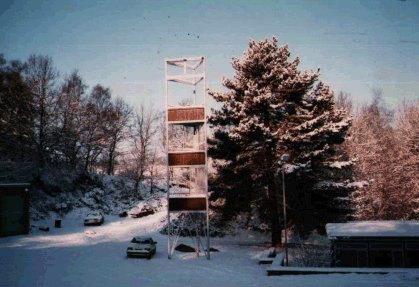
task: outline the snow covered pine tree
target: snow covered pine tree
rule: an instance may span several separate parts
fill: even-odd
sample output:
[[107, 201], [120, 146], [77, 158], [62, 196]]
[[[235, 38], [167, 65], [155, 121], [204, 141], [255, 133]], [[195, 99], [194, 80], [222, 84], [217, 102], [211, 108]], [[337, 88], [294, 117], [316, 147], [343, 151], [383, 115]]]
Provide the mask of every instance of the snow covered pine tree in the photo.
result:
[[347, 185], [342, 177], [342, 167], [351, 165], [347, 162], [338, 161], [335, 145], [342, 143], [351, 120], [344, 111], [335, 108], [333, 92], [324, 84], [318, 81], [319, 71], [301, 71], [297, 69], [300, 62], [298, 57], [291, 61], [289, 59], [290, 53], [287, 45], [279, 47], [275, 38], [258, 42], [251, 40], [249, 46], [242, 59], [233, 58], [232, 65], [236, 72], [234, 79], [223, 79], [223, 85], [229, 90], [225, 92], [208, 91], [210, 95], [223, 106], [218, 110], [213, 110], [209, 122], [215, 134], [210, 140], [210, 155], [215, 161], [217, 176], [212, 187], [213, 198], [220, 197], [225, 198], [224, 214], [231, 218], [236, 211], [255, 212], [259, 217], [270, 225], [272, 236], [272, 245], [280, 242], [280, 230], [283, 225], [280, 221], [281, 211], [280, 200], [281, 180], [278, 174], [278, 162], [282, 154], [289, 153], [291, 157], [286, 169], [287, 206], [291, 224], [309, 229], [323, 226], [326, 221], [339, 219], [339, 215], [348, 211], [335, 199], [348, 196]]

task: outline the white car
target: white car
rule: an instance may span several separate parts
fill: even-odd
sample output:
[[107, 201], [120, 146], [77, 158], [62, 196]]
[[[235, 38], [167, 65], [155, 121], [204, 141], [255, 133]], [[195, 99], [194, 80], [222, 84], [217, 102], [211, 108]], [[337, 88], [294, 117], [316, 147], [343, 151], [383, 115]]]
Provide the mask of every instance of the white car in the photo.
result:
[[139, 237], [134, 237], [131, 241], [127, 249], [127, 256], [130, 257], [145, 257], [149, 259], [156, 253], [156, 246], [157, 242], [156, 242], [150, 237], [141, 237], [137, 236]]
[[85, 226], [92, 225], [100, 225], [104, 223], [104, 216], [99, 212], [92, 212], [87, 215], [84, 220], [84, 224]]

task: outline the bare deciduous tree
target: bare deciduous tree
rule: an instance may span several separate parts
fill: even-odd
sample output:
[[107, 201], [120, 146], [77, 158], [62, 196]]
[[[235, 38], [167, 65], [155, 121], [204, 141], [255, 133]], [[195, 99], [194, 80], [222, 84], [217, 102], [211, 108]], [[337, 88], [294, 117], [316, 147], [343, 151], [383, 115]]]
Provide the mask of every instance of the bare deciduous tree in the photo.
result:
[[337, 108], [342, 109], [346, 111], [350, 114], [352, 113], [353, 107], [353, 103], [350, 94], [346, 93], [341, 91], [336, 98], [335, 104]]
[[64, 159], [71, 167], [75, 168], [78, 163], [81, 146], [80, 144], [83, 110], [82, 102], [86, 86], [76, 70], [69, 76], [65, 80], [57, 99], [57, 103], [55, 113], [56, 118], [57, 132], [54, 138], [57, 143], [56, 145], [59, 151], [64, 155]]
[[140, 109], [136, 112], [135, 121], [132, 133], [132, 142], [133, 146], [131, 152], [131, 154], [134, 160], [135, 192], [138, 192], [140, 183], [144, 180], [144, 175], [152, 159], [155, 163], [155, 150], [152, 149], [153, 139], [156, 134], [158, 130], [156, 126], [158, 119], [158, 114], [152, 107], [146, 108], [144, 104], [141, 104]]
[[411, 103], [403, 103], [400, 108], [396, 116], [395, 133], [396, 139], [398, 143], [398, 159], [397, 164], [394, 168], [394, 172], [399, 175], [399, 183], [401, 188], [400, 192], [401, 196], [398, 198], [406, 213], [411, 212], [407, 217], [415, 219], [419, 219], [419, 145], [419, 101]]
[[107, 162], [107, 174], [112, 175], [114, 172], [117, 157], [119, 155], [117, 150], [118, 146], [122, 141], [128, 137], [129, 122], [130, 122], [132, 111], [131, 107], [121, 98], [117, 98], [113, 105], [108, 117], [106, 130], [108, 135]]
[[98, 157], [102, 154], [106, 147], [107, 143], [106, 132], [107, 124], [107, 120], [112, 109], [111, 95], [110, 90], [100, 85], [96, 85], [92, 90], [88, 97], [84, 101], [84, 113], [83, 118], [84, 120], [82, 133], [83, 159], [84, 170], [88, 171], [92, 169], [96, 163]]
[[381, 104], [380, 92], [375, 92], [375, 96], [371, 105], [362, 107], [356, 116], [351, 131], [351, 136], [348, 146], [350, 156], [356, 159], [356, 170], [358, 178], [367, 182], [369, 184], [353, 193], [353, 202], [356, 208], [356, 217], [360, 219], [382, 219], [386, 220], [395, 219], [418, 219], [418, 212], [419, 196], [417, 175], [419, 163], [418, 159], [417, 146], [419, 130], [418, 120], [418, 102], [402, 107], [394, 122], [393, 111], [386, 108]]
[[32, 156], [34, 139], [33, 128], [33, 124], [34, 106], [32, 102], [32, 96], [28, 87], [24, 82], [22, 73], [23, 69], [23, 64], [18, 61], [11, 61], [9, 64], [0, 53], [0, 159], [5, 159], [15, 161], [30, 161]]
[[52, 57], [37, 55], [31, 55], [28, 59], [25, 66], [25, 79], [30, 89], [33, 96], [33, 101], [35, 109], [35, 124], [34, 129], [38, 160], [39, 160], [41, 166], [43, 166], [47, 160], [50, 144], [48, 136], [51, 132], [52, 126], [52, 117], [57, 96], [56, 81], [58, 77], [58, 72], [53, 65]]

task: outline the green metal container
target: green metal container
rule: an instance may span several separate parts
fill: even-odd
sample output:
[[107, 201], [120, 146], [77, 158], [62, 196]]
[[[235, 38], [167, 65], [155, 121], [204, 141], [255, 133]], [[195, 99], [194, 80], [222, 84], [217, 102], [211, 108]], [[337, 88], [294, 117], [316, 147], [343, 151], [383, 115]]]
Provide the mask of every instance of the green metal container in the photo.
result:
[[29, 233], [29, 193], [30, 185], [27, 183], [15, 183], [11, 184], [0, 184], [0, 237], [14, 235]]

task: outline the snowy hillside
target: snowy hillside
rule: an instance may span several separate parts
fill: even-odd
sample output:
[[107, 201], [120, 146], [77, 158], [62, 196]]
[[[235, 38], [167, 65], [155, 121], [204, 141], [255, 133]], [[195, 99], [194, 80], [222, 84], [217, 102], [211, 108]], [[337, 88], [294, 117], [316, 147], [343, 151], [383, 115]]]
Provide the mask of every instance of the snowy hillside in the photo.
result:
[[36, 221], [41, 219], [65, 217], [74, 210], [78, 212], [85, 213], [89, 211], [100, 211], [108, 215], [117, 215], [123, 211], [128, 211], [136, 207], [140, 208], [147, 203], [142, 199], [149, 198], [162, 197], [164, 182], [157, 182], [154, 187], [154, 191], [151, 195], [149, 185], [140, 185], [141, 193], [134, 193], [134, 182], [124, 177], [93, 174], [67, 174], [63, 171], [55, 170], [44, 174], [41, 179], [41, 183], [35, 183], [32, 188], [30, 197], [31, 203], [31, 220]]

